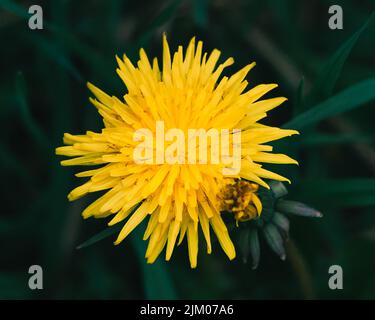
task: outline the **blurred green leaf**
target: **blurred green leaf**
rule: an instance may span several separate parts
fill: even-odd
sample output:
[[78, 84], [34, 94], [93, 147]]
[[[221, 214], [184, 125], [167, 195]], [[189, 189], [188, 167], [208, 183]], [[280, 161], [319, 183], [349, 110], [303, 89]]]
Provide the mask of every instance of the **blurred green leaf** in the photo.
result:
[[207, 0], [193, 0], [193, 15], [195, 22], [198, 26], [202, 28], [206, 27], [207, 23], [208, 15], [207, 10], [208, 12], [209, 1]]
[[349, 195], [344, 197], [337, 200], [337, 204], [341, 206], [350, 207], [360, 207], [375, 206], [375, 198], [374, 194], [364, 194], [362, 195]]
[[[90, 246], [114, 234], [120, 232], [123, 227], [125, 224], [125, 222], [120, 222], [116, 224], [110, 227], [109, 227], [90, 238], [86, 241], [76, 247], [78, 249], [82, 249]], [[137, 210], [141, 203], [140, 203], [134, 207], [131, 213], [131, 214], [135, 212]]]
[[334, 145], [350, 143], [371, 143], [375, 141], [375, 136], [370, 135], [353, 133], [335, 134], [323, 134], [315, 132], [314, 133], [302, 135], [297, 143], [302, 146], [308, 146], [327, 145], [331, 144]]
[[342, 45], [339, 48], [332, 56], [319, 74], [312, 90], [312, 96], [318, 93], [322, 93], [324, 97], [329, 96], [332, 92], [335, 85], [343, 67], [351, 51], [362, 33], [367, 27], [375, 15], [373, 12], [369, 19], [364, 23], [360, 29], [356, 32]]
[[42, 131], [39, 126], [35, 121], [30, 112], [30, 109], [27, 100], [26, 82], [24, 76], [22, 72], [18, 72], [16, 75], [15, 84], [15, 90], [16, 94], [15, 96], [20, 113], [21, 118], [31, 135], [37, 143], [40, 146], [46, 150], [51, 149], [51, 145], [46, 136]]
[[336, 95], [319, 104], [299, 115], [282, 126], [285, 128], [292, 128], [298, 130], [308, 127], [330, 117], [334, 116], [359, 107], [375, 99], [375, 78], [370, 78], [354, 85], [349, 88], [344, 90]]
[[[138, 257], [139, 264], [141, 265], [143, 274], [144, 288], [146, 295], [148, 299], [175, 299], [176, 295], [173, 283], [164, 261], [157, 260], [154, 264], [151, 265], [147, 264], [144, 256], [146, 251], [146, 242], [142, 240], [144, 231], [140, 230], [145, 227], [142, 224], [134, 230], [130, 236], [132, 243]], [[90, 246], [120, 231], [124, 224], [122, 223], [117, 224], [117, 225], [110, 227], [95, 235], [77, 247], [77, 249], [82, 249]]]
[[304, 91], [305, 81], [304, 77], [302, 77], [298, 86], [298, 88], [294, 98], [294, 107], [293, 112], [294, 116], [298, 115], [301, 111], [303, 111], [305, 105], [304, 98]]
[[[350, 194], [355, 193], [362, 193], [375, 194], [375, 179], [371, 178], [353, 178], [349, 179], [329, 179], [309, 181], [301, 181], [299, 186], [308, 192], [314, 191], [315, 194], [325, 194], [327, 195], [338, 194], [342, 195], [348, 193]], [[321, 187], [324, 186], [324, 188]]]
[[5, 0], [0, 0], [0, 7], [1, 7], [5, 10], [13, 13], [20, 17], [29, 18], [30, 16], [30, 15], [26, 9], [26, 8], [18, 4], [13, 1]]
[[343, 207], [354, 206], [363, 207], [375, 205], [375, 179], [365, 178], [354, 178], [352, 179], [331, 179], [308, 181], [300, 181], [298, 188], [302, 195], [308, 195], [309, 199], [319, 200], [323, 202], [329, 201], [330, 205], [334, 207]]
[[122, 223], [115, 225], [116, 226], [109, 227], [95, 235], [76, 247], [77, 250], [82, 249], [90, 246], [102, 240], [103, 240], [112, 235], [119, 232], [122, 228], [124, 224], [120, 224]]
[[32, 290], [27, 287], [27, 280], [28, 282], [27, 276], [26, 269], [24, 273], [16, 272], [0, 272], [0, 300], [23, 299], [27, 298], [30, 299], [32, 294]]
[[181, 0], [172, 0], [169, 5], [166, 6], [161, 12], [151, 23], [147, 28], [147, 30], [143, 32], [141, 36], [137, 42], [137, 47], [142, 47], [146, 45], [149, 41], [156, 29], [162, 26], [166, 23], [172, 18], [179, 6], [181, 2]]
[[19, 178], [25, 183], [27, 183], [34, 186], [34, 188], [37, 184], [37, 183], [34, 178], [30, 173], [22, 162], [4, 145], [0, 145], [0, 161], [1, 165], [5, 168], [7, 168], [7, 171], [10, 172]]
[[28, 33], [27, 37], [34, 47], [38, 48], [43, 54], [53, 61], [54, 61], [65, 69], [77, 80], [81, 82], [84, 80], [78, 70], [73, 64], [69, 58], [64, 54], [63, 50], [50, 41], [44, 36], [43, 37], [36, 34], [32, 34]]
[[[112, 65], [106, 60], [103, 57], [96, 49], [88, 45], [71, 33], [64, 29], [54, 24], [49, 22], [44, 17], [44, 29], [51, 32], [58, 39], [69, 49], [82, 57], [83, 61], [87, 61], [91, 66], [94, 69], [100, 72], [102, 77], [109, 83], [113, 82], [113, 77], [108, 77], [108, 70], [112, 70]], [[3, 7], [5, 10], [14, 14], [21, 18], [29, 19], [29, 15], [27, 9], [21, 5], [9, 0], [0, 0], [0, 7]], [[59, 57], [56, 61], [68, 68], [71, 68], [65, 58]], [[50, 54], [52, 49], [48, 48]], [[56, 51], [55, 56], [56, 58]]]

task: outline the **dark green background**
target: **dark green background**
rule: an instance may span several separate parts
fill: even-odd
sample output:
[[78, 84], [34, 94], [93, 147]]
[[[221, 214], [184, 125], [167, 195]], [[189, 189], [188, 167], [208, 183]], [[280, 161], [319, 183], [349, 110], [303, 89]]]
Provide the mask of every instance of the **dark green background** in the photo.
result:
[[[0, 101], [1, 135], [0, 157], [1, 167], [0, 251], [0, 299], [74, 298], [119, 299], [144, 298], [228, 298], [232, 299], [375, 298], [375, 214], [375, 179], [374, 118], [375, 18], [368, 22], [367, 28], [351, 38], [368, 20], [374, 8], [374, 1], [315, 1], [279, 0], [245, 1], [237, 0], [199, 1], [18, 1], [0, 0]], [[186, 45], [193, 35], [204, 41], [206, 50], [221, 49], [223, 59], [233, 55], [237, 63], [226, 72], [233, 72], [255, 59], [257, 66], [248, 77], [250, 85], [273, 82], [281, 85], [268, 96], [284, 95], [290, 100], [270, 113], [267, 123], [280, 126], [291, 120], [295, 115], [315, 110], [291, 123], [301, 131], [301, 135], [276, 145], [300, 161], [300, 167], [280, 166], [278, 172], [288, 175], [293, 181], [288, 198], [305, 202], [323, 212], [324, 219], [291, 217], [291, 230], [287, 260], [282, 263], [261, 240], [261, 264], [256, 272], [238, 259], [229, 263], [216, 242], [211, 256], [206, 255], [203, 243], [196, 270], [190, 270], [185, 243], [176, 250], [170, 263], [165, 263], [161, 257], [155, 265], [146, 265], [144, 258], [144, 244], [139, 230], [117, 247], [112, 246], [115, 235], [84, 249], [76, 250], [76, 246], [105, 228], [105, 220], [82, 220], [80, 212], [97, 194], [69, 204], [65, 195], [81, 181], [73, 176], [77, 168], [61, 168], [53, 149], [61, 144], [64, 132], [78, 133], [101, 128], [101, 120], [95, 108], [88, 104], [89, 93], [84, 82], [90, 81], [111, 94], [124, 95], [124, 88], [116, 73], [115, 55], [125, 52], [135, 60], [139, 47], [144, 46], [150, 56], [161, 56], [161, 33], [167, 31], [171, 48], [176, 49], [179, 44]], [[44, 30], [29, 30], [27, 9], [30, 4], [41, 4], [44, 10]], [[335, 264], [342, 265], [344, 272], [344, 290], [331, 291], [328, 287], [328, 267]], [[42, 265], [44, 272], [44, 289], [33, 291], [28, 288], [28, 267], [34, 264]], [[328, 6], [340, 3], [344, 12], [344, 30], [328, 29]], [[322, 120], [306, 125], [317, 115]], [[328, 99], [323, 106], [314, 108]]]

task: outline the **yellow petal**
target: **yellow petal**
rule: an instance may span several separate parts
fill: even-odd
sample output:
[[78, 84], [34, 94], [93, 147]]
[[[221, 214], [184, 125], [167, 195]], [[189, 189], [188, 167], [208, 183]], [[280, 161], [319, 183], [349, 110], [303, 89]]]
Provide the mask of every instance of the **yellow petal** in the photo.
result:
[[230, 260], [234, 259], [236, 255], [235, 249], [233, 244], [230, 238], [226, 227], [220, 216], [216, 215], [214, 217], [210, 219], [210, 222], [216, 235], [223, 250], [226, 254]]
[[114, 244], [117, 245], [126, 238], [128, 234], [136, 228], [143, 220], [146, 217], [148, 204], [144, 202], [132, 215], [125, 225], [122, 229], [117, 239]]
[[200, 210], [199, 212], [199, 221], [205, 238], [207, 245], [207, 253], [210, 254], [212, 250], [211, 245], [210, 232], [209, 225], [209, 221], [205, 213], [202, 213]]
[[198, 233], [195, 227], [195, 223], [191, 221], [188, 225], [188, 235], [187, 233], [188, 241], [188, 247], [189, 257], [191, 268], [196, 268], [197, 264], [198, 246]]
[[166, 260], [169, 261], [172, 255], [173, 251], [176, 241], [178, 234], [180, 230], [180, 221], [174, 220], [170, 223], [168, 235], [168, 240], [166, 252]]

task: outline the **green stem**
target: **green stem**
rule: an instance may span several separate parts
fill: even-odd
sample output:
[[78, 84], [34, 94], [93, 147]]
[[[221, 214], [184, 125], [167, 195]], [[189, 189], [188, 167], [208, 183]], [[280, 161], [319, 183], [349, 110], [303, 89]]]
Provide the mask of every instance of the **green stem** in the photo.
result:
[[315, 294], [312, 281], [312, 278], [307, 265], [306, 262], [293, 241], [290, 238], [286, 243], [286, 247], [288, 259], [290, 262], [292, 267], [299, 282], [304, 298], [308, 300], [315, 299]]

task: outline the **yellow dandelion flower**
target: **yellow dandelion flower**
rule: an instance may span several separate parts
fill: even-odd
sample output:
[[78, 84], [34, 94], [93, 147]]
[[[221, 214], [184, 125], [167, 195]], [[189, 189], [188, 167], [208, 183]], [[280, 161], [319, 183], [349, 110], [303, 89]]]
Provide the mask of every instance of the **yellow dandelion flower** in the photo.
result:
[[[221, 76], [224, 69], [234, 63], [232, 57], [217, 66], [220, 54], [215, 48], [210, 55], [204, 54], [202, 41], [191, 40], [185, 52], [181, 45], [172, 57], [165, 34], [163, 40], [163, 56], [161, 69], [156, 57], [150, 62], [144, 50], [140, 49], [140, 59], [135, 66], [125, 54], [122, 59], [117, 57], [118, 67], [117, 72], [127, 88], [127, 93], [120, 99], [105, 93], [89, 82], [88, 87], [96, 98], [89, 98], [103, 118], [104, 126], [100, 133], [89, 131], [82, 135], [64, 134], [64, 146], [56, 149], [56, 154], [74, 157], [61, 162], [62, 166], [81, 165], [99, 165], [98, 168], [78, 173], [76, 177], [89, 177], [89, 181], [69, 192], [68, 199], [73, 201], [91, 192], [107, 190], [105, 194], [89, 205], [82, 213], [84, 218], [92, 217], [101, 218], [112, 216], [108, 226], [116, 224], [128, 218], [115, 243], [119, 244], [148, 216], [148, 223], [143, 240], [149, 240], [146, 256], [148, 263], [153, 263], [166, 246], [165, 260], [169, 260], [176, 244], [181, 244], [186, 234], [191, 268], [196, 267], [198, 251], [198, 224], [202, 230], [207, 246], [207, 253], [211, 253], [211, 227], [216, 235], [223, 250], [230, 259], [235, 258], [235, 249], [221, 216], [222, 204], [222, 191], [229, 183], [235, 183], [241, 179], [253, 182], [245, 187], [243, 202], [237, 202], [241, 206], [236, 213], [236, 220], [243, 221], [261, 213], [261, 204], [255, 193], [257, 184], [269, 188], [263, 178], [284, 181], [289, 180], [262, 167], [261, 163], [291, 164], [297, 162], [286, 155], [271, 153], [272, 147], [265, 143], [298, 133], [293, 130], [287, 130], [263, 125], [257, 122], [265, 117], [267, 112], [285, 101], [283, 97], [259, 100], [265, 94], [278, 86], [274, 84], [262, 84], [247, 90], [246, 74], [256, 65], [251, 63], [229, 77]], [[192, 138], [189, 134], [191, 129], [220, 130], [228, 140], [222, 139], [220, 143], [214, 140], [215, 132], [204, 140], [198, 134], [198, 142], [190, 145]], [[214, 151], [208, 154], [206, 161], [190, 161], [190, 151], [197, 152], [202, 148], [221, 151], [220, 158]], [[228, 167], [228, 159], [235, 159], [234, 149], [240, 150], [239, 162], [231, 172], [224, 174], [223, 168]], [[190, 137], [178, 145], [165, 131], [173, 128], [180, 130], [172, 136], [178, 140], [180, 134]], [[156, 143], [145, 144], [149, 135], [156, 138]], [[163, 124], [164, 134], [158, 138], [158, 127]], [[169, 156], [176, 161], [166, 161], [168, 148]], [[241, 139], [234, 139], [239, 130]], [[254, 205], [249, 210], [244, 206]], [[140, 158], [135, 158], [136, 151]]]

